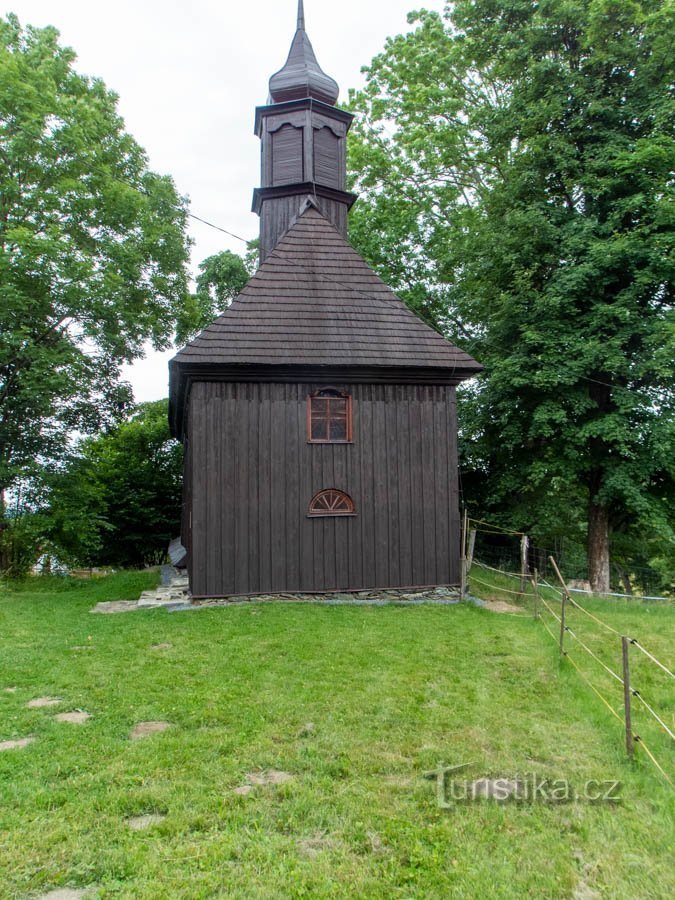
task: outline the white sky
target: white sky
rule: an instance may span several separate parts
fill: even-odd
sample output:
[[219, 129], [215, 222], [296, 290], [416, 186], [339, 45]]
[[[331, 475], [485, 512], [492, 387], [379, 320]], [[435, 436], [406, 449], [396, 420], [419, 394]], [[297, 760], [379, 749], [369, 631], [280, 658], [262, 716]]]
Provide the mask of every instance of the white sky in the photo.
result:
[[[77, 71], [102, 78], [120, 97], [119, 108], [131, 133], [146, 150], [153, 170], [173, 176], [179, 191], [189, 197], [193, 213], [251, 240], [258, 232], [258, 218], [250, 212], [252, 190], [259, 185], [259, 142], [253, 133], [254, 108], [266, 102], [268, 78], [284, 64], [295, 29], [296, 0], [252, 0], [236, 3], [229, 0], [47, 0], [0, 0], [0, 13], [16, 12], [23, 24], [56, 26], [63, 42], [78, 53]], [[443, 0], [305, 0], [306, 26], [322, 68], [340, 83], [342, 100], [350, 89], [362, 85], [361, 68], [383, 49], [386, 37], [407, 30], [406, 13], [420, 7], [442, 10]], [[125, 372], [139, 402], [168, 396], [167, 362], [175, 350], [164, 354], [152, 353]], [[226, 248], [240, 253], [243, 245], [191, 219], [193, 271], [202, 259]]]

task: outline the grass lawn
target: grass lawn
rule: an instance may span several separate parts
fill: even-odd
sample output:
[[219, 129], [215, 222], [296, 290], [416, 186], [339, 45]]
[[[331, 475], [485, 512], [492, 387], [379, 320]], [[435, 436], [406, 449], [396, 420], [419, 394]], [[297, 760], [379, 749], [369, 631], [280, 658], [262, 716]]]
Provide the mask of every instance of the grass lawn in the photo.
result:
[[[0, 591], [0, 741], [35, 736], [30, 747], [0, 752], [0, 897], [31, 897], [60, 887], [94, 888], [94, 896], [139, 898], [286, 897], [442, 898], [553, 897], [673, 897], [673, 791], [641, 752], [633, 765], [625, 759], [621, 727], [567, 662], [560, 667], [554, 642], [530, 615], [499, 615], [470, 605], [378, 608], [281, 605], [249, 605], [172, 614], [157, 610], [105, 617], [88, 613], [98, 600], [132, 599], [154, 582], [153, 574], [132, 572], [89, 583], [43, 581]], [[621, 804], [476, 801], [439, 809], [434, 782], [423, 775], [441, 765], [472, 763], [466, 777], [536, 775], [570, 780], [577, 789], [590, 779], [621, 781]], [[666, 663], [672, 665], [673, 605], [591, 601], [588, 605], [620, 630], [629, 630]], [[644, 693], [672, 726], [672, 680], [635, 652], [635, 677]], [[637, 711], [635, 728], [673, 776], [673, 762], [668, 738]], [[574, 625], [612, 666], [620, 663], [615, 648], [576, 611]], [[586, 674], [621, 707], [621, 688], [591, 660], [576, 654]], [[134, 724], [156, 720], [170, 721], [171, 729], [137, 741], [128, 740]], [[275, 770], [293, 778], [237, 793], [249, 776]], [[92, 718], [81, 726], [56, 721], [56, 713], [85, 709]], [[131, 830], [128, 819], [153, 814], [166, 817], [144, 831]], [[44, 696], [63, 698], [59, 707], [28, 710], [27, 701]]]

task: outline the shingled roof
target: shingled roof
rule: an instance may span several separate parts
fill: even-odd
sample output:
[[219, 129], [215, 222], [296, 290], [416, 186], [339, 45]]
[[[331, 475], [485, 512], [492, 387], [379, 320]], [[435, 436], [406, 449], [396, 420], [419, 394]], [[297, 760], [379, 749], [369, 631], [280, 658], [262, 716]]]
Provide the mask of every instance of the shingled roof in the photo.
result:
[[173, 358], [173, 366], [185, 364], [266, 366], [401, 367], [451, 370], [458, 381], [480, 371], [482, 367], [469, 355], [452, 344], [417, 317], [376, 274], [316, 208], [309, 204], [231, 306]]

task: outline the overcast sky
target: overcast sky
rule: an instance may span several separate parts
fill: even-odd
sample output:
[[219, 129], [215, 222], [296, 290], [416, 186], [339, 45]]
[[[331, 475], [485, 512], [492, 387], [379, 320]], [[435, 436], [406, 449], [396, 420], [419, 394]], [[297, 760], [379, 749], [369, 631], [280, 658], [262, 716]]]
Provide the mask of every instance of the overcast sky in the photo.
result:
[[[249, 240], [258, 234], [258, 218], [250, 212], [253, 188], [259, 185], [259, 142], [253, 133], [254, 108], [267, 100], [267, 79], [284, 64], [295, 29], [297, 0], [182, 0], [0, 0], [1, 13], [15, 12], [23, 24], [55, 26], [61, 33], [61, 41], [77, 51], [79, 72], [100, 77], [120, 96], [119, 108], [131, 133], [146, 150], [153, 170], [173, 176], [180, 192], [190, 198], [192, 212]], [[322, 68], [340, 83], [342, 100], [351, 88], [362, 85], [361, 67], [382, 49], [387, 37], [407, 30], [406, 13], [421, 6], [442, 10], [443, 0], [338, 0], [305, 0], [306, 26]], [[167, 396], [167, 361], [174, 351], [166, 354], [153, 353], [126, 372], [139, 402]], [[243, 245], [191, 219], [193, 271], [202, 259], [225, 248], [241, 253]]]

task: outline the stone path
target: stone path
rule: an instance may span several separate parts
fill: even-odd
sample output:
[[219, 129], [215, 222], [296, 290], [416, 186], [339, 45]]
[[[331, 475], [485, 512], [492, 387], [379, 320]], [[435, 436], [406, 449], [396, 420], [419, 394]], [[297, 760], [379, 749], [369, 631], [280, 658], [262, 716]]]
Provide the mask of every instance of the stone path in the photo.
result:
[[[409, 605], [448, 605], [460, 603], [459, 593], [452, 588], [440, 587], [421, 591], [399, 590], [344, 592], [325, 594], [300, 594], [288, 593], [247, 596], [233, 596], [216, 600], [193, 600], [189, 592], [188, 577], [174, 569], [172, 574], [155, 591], [145, 591], [137, 601], [110, 601], [97, 604], [90, 612], [101, 614], [111, 614], [163, 608], [170, 612], [179, 612], [250, 603], [319, 603], [333, 606], [344, 605], [384, 606], [394, 604]], [[172, 649], [167, 645], [157, 645], [153, 649]]]
[[[459, 593], [452, 588], [440, 587], [419, 591], [410, 590], [360, 591], [325, 594], [258, 594], [254, 596], [234, 596], [216, 600], [193, 600], [190, 594], [187, 575], [183, 575], [174, 569], [174, 575], [154, 591], [144, 591], [138, 600], [114, 600], [97, 604], [90, 612], [106, 614], [133, 612], [145, 609], [165, 609], [169, 612], [181, 612], [246, 603], [321, 603], [327, 606], [388, 606], [395, 603], [404, 606], [440, 605], [444, 606], [460, 602]], [[172, 648], [167, 644], [157, 644], [152, 650], [168, 650]]]
[[63, 703], [62, 698], [50, 697], [40, 697], [30, 701], [26, 704], [27, 708], [32, 709], [48, 708], [49, 707], [57, 706]]

